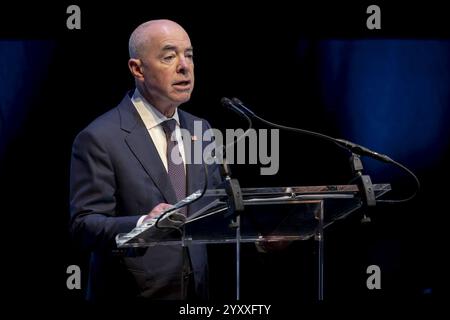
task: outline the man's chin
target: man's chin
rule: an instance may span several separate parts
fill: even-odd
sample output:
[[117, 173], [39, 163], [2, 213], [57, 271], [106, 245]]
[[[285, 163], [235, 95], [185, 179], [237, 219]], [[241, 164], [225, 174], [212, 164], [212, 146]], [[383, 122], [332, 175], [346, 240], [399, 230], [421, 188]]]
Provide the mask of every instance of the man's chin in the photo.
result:
[[189, 93], [183, 94], [178, 94], [172, 97], [172, 100], [178, 104], [181, 104], [186, 102], [190, 100], [191, 95], [190, 91]]

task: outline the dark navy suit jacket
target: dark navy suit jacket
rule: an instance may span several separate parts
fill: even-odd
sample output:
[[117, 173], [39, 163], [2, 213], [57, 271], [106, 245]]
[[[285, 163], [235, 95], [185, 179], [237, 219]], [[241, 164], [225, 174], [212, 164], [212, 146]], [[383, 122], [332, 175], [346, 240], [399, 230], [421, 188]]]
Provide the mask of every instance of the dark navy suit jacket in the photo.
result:
[[[78, 134], [73, 145], [71, 164], [70, 187], [71, 233], [76, 243], [90, 251], [90, 265], [87, 296], [89, 300], [110, 300], [144, 297], [155, 299], [180, 299], [182, 256], [181, 248], [177, 246], [160, 246], [148, 248], [142, 256], [123, 256], [115, 254], [115, 235], [132, 231], [140, 217], [162, 202], [172, 204], [176, 203], [176, 197], [165, 168], [146, 128], [130, 99], [127, 95], [118, 106], [98, 118]], [[207, 264], [206, 247], [199, 245], [189, 246], [195, 281], [195, 289], [199, 296], [206, 298]], [[203, 164], [187, 164], [187, 194], [203, 188], [205, 171]], [[179, 109], [180, 126], [194, 134], [194, 121], [201, 121], [203, 132], [209, 128], [209, 123]], [[208, 165], [209, 187], [215, 186], [221, 182], [217, 165]], [[190, 143], [194, 141], [184, 141], [186, 149]], [[190, 212], [196, 211], [194, 207], [189, 208]]]

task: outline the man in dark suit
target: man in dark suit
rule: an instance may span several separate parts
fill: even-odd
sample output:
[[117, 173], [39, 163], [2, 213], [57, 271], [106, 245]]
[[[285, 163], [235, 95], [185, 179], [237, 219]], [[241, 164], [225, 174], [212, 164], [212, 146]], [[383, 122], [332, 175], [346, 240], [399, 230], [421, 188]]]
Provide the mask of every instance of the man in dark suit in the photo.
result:
[[[186, 129], [194, 136], [194, 121], [200, 122], [203, 132], [210, 128], [209, 124], [204, 120], [178, 109], [179, 105], [189, 100], [194, 86], [193, 51], [189, 37], [185, 30], [175, 22], [167, 20], [153, 20], [140, 25], [131, 35], [129, 44], [130, 58], [128, 64], [136, 84], [136, 90], [127, 94], [118, 106], [98, 118], [78, 134], [73, 144], [70, 183], [71, 231], [76, 243], [90, 251], [90, 265], [87, 298], [94, 301], [136, 298], [167, 299], [185, 299], [186, 295], [181, 290], [183, 262], [189, 260], [193, 278], [189, 284], [195, 297], [206, 298], [207, 265], [206, 248], [198, 245], [190, 246], [188, 253], [191, 259], [184, 259], [181, 246], [159, 246], [147, 248], [143, 255], [123, 256], [116, 254], [115, 235], [128, 232], [148, 219], [156, 217], [165, 209], [196, 190], [203, 188], [205, 171], [203, 164], [194, 164], [187, 151], [195, 142], [193, 138], [188, 141], [181, 139], [181, 129]], [[220, 176], [216, 166], [208, 165], [209, 187], [220, 184]], [[171, 158], [171, 153], [181, 155], [182, 163]], [[193, 212], [196, 208], [189, 208], [187, 213]]]

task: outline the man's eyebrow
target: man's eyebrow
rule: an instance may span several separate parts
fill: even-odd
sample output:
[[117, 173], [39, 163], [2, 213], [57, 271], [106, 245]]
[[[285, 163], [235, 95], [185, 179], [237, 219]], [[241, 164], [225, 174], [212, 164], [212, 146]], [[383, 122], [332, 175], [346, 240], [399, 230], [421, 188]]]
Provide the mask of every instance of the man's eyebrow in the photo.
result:
[[[173, 45], [165, 45], [162, 49], [162, 51], [177, 51], [177, 47]], [[193, 51], [193, 47], [192, 46], [187, 48], [186, 47], [185, 51]]]

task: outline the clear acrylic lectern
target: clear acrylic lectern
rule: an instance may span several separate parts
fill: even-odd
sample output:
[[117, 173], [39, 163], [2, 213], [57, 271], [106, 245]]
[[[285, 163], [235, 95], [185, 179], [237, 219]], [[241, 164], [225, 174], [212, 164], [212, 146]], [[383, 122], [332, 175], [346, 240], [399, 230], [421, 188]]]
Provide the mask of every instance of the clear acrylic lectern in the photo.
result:
[[[158, 228], [151, 224], [138, 228], [126, 234], [117, 234], [116, 241], [118, 248], [158, 246], [165, 245], [174, 245], [187, 246], [191, 244], [236, 244], [236, 299], [240, 299], [240, 244], [249, 242], [292, 241], [309, 239], [313, 237], [317, 241], [318, 253], [318, 299], [323, 300], [324, 235], [323, 230], [335, 221], [346, 217], [363, 206], [363, 201], [360, 190], [357, 185], [331, 185], [325, 186], [276, 187], [260, 188], [241, 188], [245, 210], [238, 215], [230, 213], [227, 192], [223, 189], [208, 189], [202, 197], [196, 203], [192, 204], [187, 218], [176, 213], [161, 221]], [[376, 199], [392, 189], [389, 184], [373, 184], [373, 189]], [[199, 193], [190, 196], [198, 197]], [[181, 231], [176, 233], [175, 228]]]

